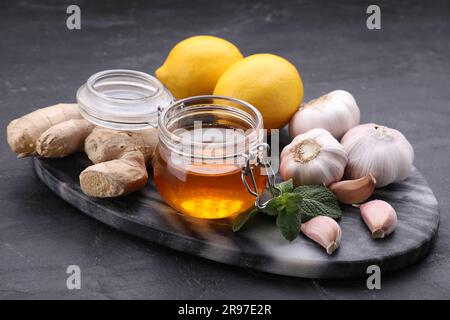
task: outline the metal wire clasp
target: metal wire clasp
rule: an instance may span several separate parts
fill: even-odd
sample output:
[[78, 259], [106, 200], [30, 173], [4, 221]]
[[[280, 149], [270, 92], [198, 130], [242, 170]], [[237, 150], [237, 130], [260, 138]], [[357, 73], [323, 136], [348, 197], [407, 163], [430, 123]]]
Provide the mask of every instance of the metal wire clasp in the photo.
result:
[[[269, 200], [263, 203], [262, 204], [260, 194], [258, 191], [255, 179], [251, 165], [251, 162], [256, 160], [256, 165], [260, 165], [268, 169], [268, 175], [267, 173], [269, 188], [271, 193], [274, 197], [273, 190], [274, 188], [278, 190], [280, 196], [281, 190], [275, 186], [275, 174], [268, 158], [270, 148], [267, 143], [259, 143], [257, 146], [250, 150], [249, 155], [243, 155], [246, 159], [245, 165], [242, 169], [241, 178], [246, 188], [249, 193], [256, 197], [255, 204], [256, 209], [264, 209], [266, 206]], [[247, 180], [248, 175], [250, 177], [250, 181], [252, 186], [250, 186]]]

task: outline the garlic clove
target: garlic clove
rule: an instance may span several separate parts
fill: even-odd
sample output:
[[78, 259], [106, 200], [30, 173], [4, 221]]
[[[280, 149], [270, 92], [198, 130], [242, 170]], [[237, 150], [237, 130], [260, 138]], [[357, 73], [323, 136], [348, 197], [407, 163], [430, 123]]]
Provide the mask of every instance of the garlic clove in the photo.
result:
[[334, 193], [336, 197], [341, 203], [348, 204], [356, 204], [361, 203], [365, 201], [373, 194], [375, 187], [376, 183], [376, 179], [370, 172], [367, 176], [354, 180], [345, 180], [333, 183], [328, 188]]
[[331, 218], [326, 216], [317, 216], [304, 223], [301, 224], [301, 229], [302, 233], [306, 236], [319, 244], [326, 249], [326, 252], [330, 255], [340, 246], [342, 234], [341, 228], [337, 222]]
[[380, 200], [373, 200], [368, 202], [361, 205], [360, 208], [361, 215], [365, 223], [371, 232], [373, 238], [383, 238], [387, 236], [392, 233], [395, 229], [397, 225], [397, 215], [395, 209], [388, 203], [384, 201]]

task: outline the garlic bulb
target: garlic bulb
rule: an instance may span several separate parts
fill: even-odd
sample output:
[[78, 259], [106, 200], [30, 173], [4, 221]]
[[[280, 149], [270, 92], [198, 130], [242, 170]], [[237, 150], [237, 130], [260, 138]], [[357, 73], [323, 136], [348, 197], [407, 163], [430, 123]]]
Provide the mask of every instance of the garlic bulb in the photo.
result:
[[290, 120], [289, 127], [289, 136], [294, 137], [315, 128], [322, 128], [328, 130], [336, 139], [340, 139], [351, 128], [359, 124], [360, 118], [360, 111], [354, 98], [349, 92], [342, 90], [336, 90], [304, 104], [303, 104]]
[[407, 178], [410, 174], [414, 157], [414, 152], [412, 147], [402, 133], [394, 129], [389, 128], [371, 123], [360, 125], [348, 131], [344, 136], [341, 142], [348, 154], [348, 163], [345, 172], [346, 177], [350, 179], [357, 179], [372, 174], [376, 180], [376, 188], [383, 187], [394, 182], [399, 182]]
[[332, 183], [341, 180], [347, 161], [347, 153], [341, 144], [326, 130], [317, 128], [309, 131], [294, 138], [292, 142], [283, 149], [280, 156], [280, 173], [284, 181], [292, 178], [295, 186], [309, 184], [322, 184], [327, 186]]

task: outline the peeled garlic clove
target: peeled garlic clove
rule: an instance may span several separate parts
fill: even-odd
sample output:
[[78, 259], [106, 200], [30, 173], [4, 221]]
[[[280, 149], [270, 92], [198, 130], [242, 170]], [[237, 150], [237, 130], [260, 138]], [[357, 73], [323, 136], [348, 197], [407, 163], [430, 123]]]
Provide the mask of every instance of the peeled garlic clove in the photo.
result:
[[319, 244], [326, 249], [326, 252], [330, 255], [340, 246], [342, 233], [341, 229], [339, 225], [336, 221], [329, 217], [325, 216], [317, 216], [304, 223], [301, 224], [301, 230], [306, 236]]
[[341, 203], [350, 204], [356, 204], [361, 203], [367, 200], [373, 193], [375, 188], [376, 180], [371, 173], [367, 176], [354, 180], [345, 180], [334, 183], [329, 186], [329, 189], [334, 193], [336, 197]]
[[388, 235], [392, 233], [395, 229], [397, 225], [397, 215], [393, 207], [388, 203], [384, 201], [380, 200], [373, 200], [368, 202], [361, 205], [360, 208], [361, 215], [365, 223], [371, 232], [373, 238], [383, 238]]

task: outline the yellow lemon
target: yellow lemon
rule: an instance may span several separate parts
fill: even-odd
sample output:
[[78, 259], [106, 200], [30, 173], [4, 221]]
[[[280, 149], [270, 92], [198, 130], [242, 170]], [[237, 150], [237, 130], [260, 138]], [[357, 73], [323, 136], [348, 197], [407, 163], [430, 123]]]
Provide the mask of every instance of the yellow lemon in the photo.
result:
[[276, 55], [268, 54], [256, 54], [245, 58], [237, 62], [228, 69], [222, 76], [217, 83], [214, 92], [215, 95], [222, 95], [234, 97], [245, 101], [256, 107], [263, 114], [264, 128], [269, 129], [282, 128], [289, 120], [298, 109], [303, 97], [303, 84], [300, 76], [295, 66], [285, 59]]
[[178, 99], [197, 95], [212, 94], [216, 84], [221, 75], [232, 65], [243, 58], [238, 48], [231, 43], [221, 38], [210, 36], [195, 36], [183, 40], [173, 47], [162, 66], [155, 71], [156, 76], [172, 93]]

